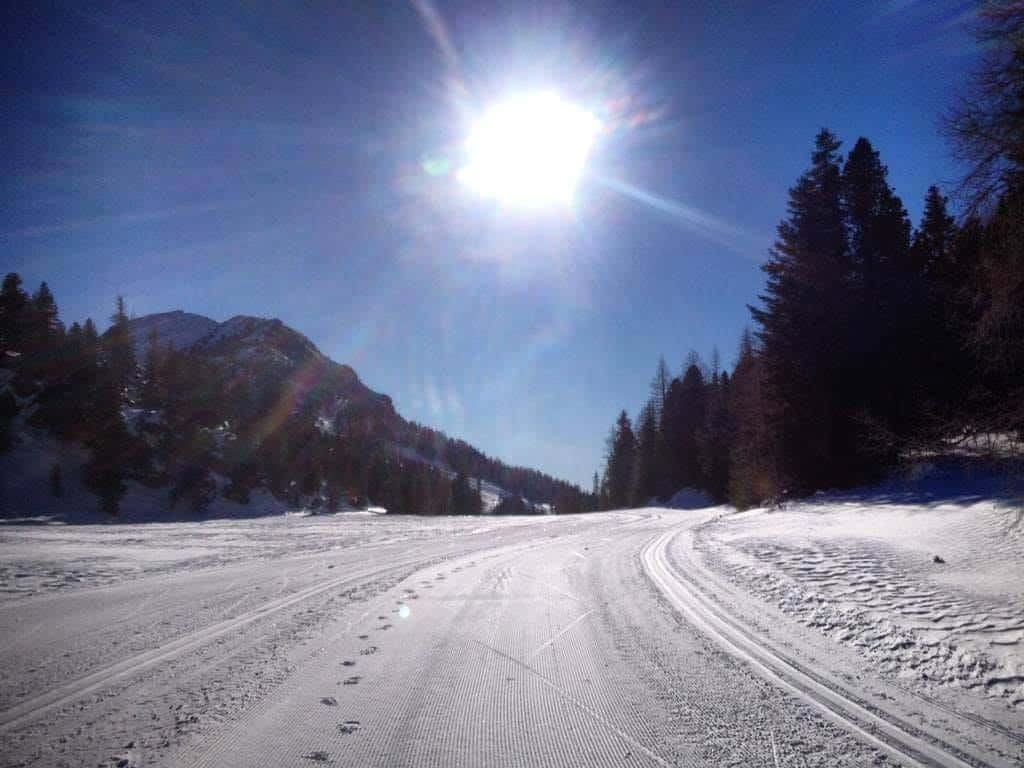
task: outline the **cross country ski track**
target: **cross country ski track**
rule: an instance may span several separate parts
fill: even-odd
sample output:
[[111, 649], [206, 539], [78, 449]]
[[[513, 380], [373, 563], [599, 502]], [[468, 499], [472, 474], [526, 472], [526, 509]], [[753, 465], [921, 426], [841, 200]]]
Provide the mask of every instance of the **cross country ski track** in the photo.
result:
[[[113, 584], [53, 592], [0, 603], [0, 648], [6, 655], [0, 713], [0, 765], [231, 768], [326, 765], [349, 766], [688, 766], [739, 765], [985, 767], [1019, 765], [1023, 740], [1011, 728], [890, 682], [839, 674], [829, 659], [808, 651], [780, 619], [769, 631], [751, 613], [766, 607], [721, 579], [694, 548], [694, 532], [722, 512], [647, 509], [545, 520], [429, 522], [414, 518], [386, 521], [261, 523], [255, 534], [269, 539], [315, 534], [318, 551], [286, 549], [251, 560], [226, 555], [222, 564], [166, 569]], [[229, 528], [234, 547], [249, 528]]]
[[[952, 768], [989, 765], [986, 754], [972, 745], [956, 745], [946, 742], [940, 733], [928, 732], [912, 724], [899, 712], [872, 702], [825, 671], [811, 669], [806, 663], [731, 615], [712, 596], [711, 581], [695, 557], [689, 556], [685, 547], [670, 548], [682, 533], [678, 530], [670, 530], [653, 539], [642, 551], [644, 567], [651, 580], [683, 616], [732, 655], [766, 678], [816, 709], [824, 716], [849, 730], [865, 742], [875, 744], [906, 765]], [[996, 723], [968, 713], [962, 713], [919, 696], [922, 704], [927, 702], [945, 713], [983, 727], [995, 736], [1024, 745], [1024, 735], [1012, 732]]]

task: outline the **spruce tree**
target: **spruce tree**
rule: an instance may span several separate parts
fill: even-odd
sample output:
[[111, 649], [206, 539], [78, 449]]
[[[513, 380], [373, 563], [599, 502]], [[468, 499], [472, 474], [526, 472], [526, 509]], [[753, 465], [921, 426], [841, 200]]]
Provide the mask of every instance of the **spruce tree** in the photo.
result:
[[136, 364], [132, 334], [128, 326], [129, 319], [124, 298], [120, 294], [117, 298], [115, 311], [111, 318], [111, 326], [104, 336], [104, 343], [107, 359], [107, 365], [111, 379], [120, 391], [129, 385], [134, 379], [136, 368]]
[[669, 459], [668, 495], [684, 487], [704, 488], [704, 476], [702, 471], [698, 443], [698, 432], [703, 428], [706, 415], [706, 397], [704, 377], [700, 365], [699, 357], [692, 355], [682, 377], [673, 381], [666, 402], [663, 426]]
[[887, 182], [888, 171], [867, 138], [860, 138], [850, 153], [843, 170], [843, 204], [849, 243], [848, 285], [853, 289], [847, 299], [846, 327], [840, 339], [841, 351], [836, 357], [841, 370], [836, 393], [839, 413], [856, 415], [857, 423], [836, 430], [836, 448], [845, 462], [868, 471], [886, 466], [914, 421], [911, 411], [920, 398], [912, 394], [922, 362], [918, 356], [922, 341], [916, 321], [924, 305], [925, 291], [910, 257], [910, 224], [902, 203]]
[[143, 375], [142, 398], [145, 405], [150, 408], [157, 408], [163, 402], [162, 373], [162, 352], [159, 342], [159, 338], [155, 328], [151, 328], [150, 332], [147, 338], [143, 368]]
[[727, 372], [718, 374], [717, 353], [713, 359], [711, 381], [706, 384], [706, 408], [704, 422], [697, 434], [697, 445], [702, 482], [702, 488], [717, 502], [723, 502], [727, 495], [729, 476], [729, 457], [731, 430], [731, 422], [729, 406], [730, 386], [730, 379]]
[[826, 486], [848, 475], [844, 454], [853, 419], [840, 411], [834, 395], [843, 387], [842, 377], [849, 365], [849, 350], [845, 347], [849, 318], [843, 315], [850, 302], [847, 278], [849, 260], [846, 245], [838, 139], [825, 129], [817, 135], [809, 169], [789, 192], [788, 217], [778, 225], [778, 237], [764, 268], [768, 281], [761, 298], [762, 306], [750, 308], [759, 330], [769, 398], [778, 404], [770, 409], [770, 428], [779, 470], [793, 491]]
[[655, 406], [653, 399], [642, 408], [637, 421], [636, 444], [636, 454], [630, 504], [634, 506], [646, 506], [658, 493], [658, 481], [660, 438]]
[[621, 509], [629, 506], [633, 483], [636, 442], [631, 423], [627, 414], [623, 409], [608, 439], [606, 458], [606, 499], [607, 509]]
[[769, 436], [769, 404], [766, 391], [763, 358], [755, 348], [755, 340], [749, 329], [745, 329], [741, 339], [738, 357], [730, 385], [729, 405], [732, 434], [730, 453], [728, 495], [729, 502], [742, 509], [777, 495], [781, 490], [776, 475], [773, 454], [775, 443]]
[[31, 326], [31, 308], [28, 295], [22, 288], [22, 278], [16, 273], [8, 273], [4, 279], [0, 293], [0, 352], [14, 352], [20, 354], [24, 353]]
[[947, 261], [954, 245], [958, 230], [954, 217], [948, 211], [948, 200], [934, 184], [927, 189], [921, 223], [914, 235], [911, 250], [911, 258], [916, 272], [922, 276], [930, 276]]
[[54, 298], [46, 282], [42, 282], [38, 290], [32, 297], [29, 316], [29, 350], [33, 357], [33, 366], [37, 375], [48, 377], [54, 375], [58, 360], [58, 356], [63, 339], [64, 330], [59, 318], [58, 309]]

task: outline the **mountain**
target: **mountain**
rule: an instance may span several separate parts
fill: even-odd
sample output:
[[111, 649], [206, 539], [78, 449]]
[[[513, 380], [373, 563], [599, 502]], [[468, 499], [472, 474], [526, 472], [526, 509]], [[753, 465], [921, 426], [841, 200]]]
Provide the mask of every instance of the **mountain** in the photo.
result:
[[279, 320], [240, 315], [223, 322], [181, 310], [128, 319], [121, 299], [112, 326], [99, 338], [89, 323], [64, 328], [58, 318], [34, 314], [26, 293], [6, 325], [28, 330], [20, 336], [10, 333], [0, 355], [0, 517], [41, 515], [62, 517], [68, 521], [121, 515], [134, 520], [160, 520], [200, 514], [240, 516], [292, 509], [332, 511], [378, 505], [392, 512], [430, 515], [496, 513], [580, 512], [591, 503], [579, 488], [535, 470], [505, 464], [463, 441], [401, 417], [388, 396], [368, 388], [350, 366], [330, 360], [310, 339]]
[[222, 323], [181, 310], [131, 319], [128, 326], [136, 348], [144, 347], [149, 334], [155, 330], [160, 344], [201, 357], [217, 365], [236, 385], [236, 390], [243, 385], [282, 388], [281, 400], [292, 404], [289, 416], [296, 416], [300, 411], [317, 410], [315, 417], [322, 428], [334, 430], [340, 416], [374, 421], [374, 425], [392, 431], [401, 430], [407, 425], [395, 412], [391, 399], [366, 387], [351, 366], [339, 364], [324, 355], [307, 337], [284, 324], [281, 320], [238, 315]]
[[[264, 447], [277, 441], [304, 443], [320, 440], [309, 436], [310, 430], [346, 446], [328, 450], [352, 450], [379, 455], [383, 452], [400, 465], [424, 465], [452, 479], [460, 474], [479, 482], [485, 509], [493, 509], [505, 498], [522, 498], [527, 507], [560, 503], [563, 508], [576, 508], [578, 488], [532, 469], [513, 467], [486, 455], [464, 441], [452, 439], [442, 432], [405, 420], [396, 411], [390, 397], [367, 388], [350, 366], [338, 363], [325, 356], [310, 339], [279, 320], [240, 315], [221, 323], [196, 315], [179, 311], [139, 317], [128, 322], [136, 348], [155, 330], [159, 343], [188, 354], [198, 365], [192, 379], [202, 378], [205, 363], [213, 368], [219, 396], [204, 396], [216, 414], [208, 421], [229, 423], [231, 437], [244, 436]], [[253, 430], [265, 430], [268, 423], [273, 423], [274, 434], [253, 434]], [[302, 461], [293, 455], [289, 459], [294, 475]], [[287, 446], [274, 449], [286, 454], [293, 449]]]
[[219, 324], [208, 317], [177, 310], [169, 312], [152, 314], [131, 320], [129, 324], [133, 337], [136, 356], [142, 359], [150, 333], [155, 330], [162, 344], [177, 349], [188, 349], [198, 340], [214, 332]]

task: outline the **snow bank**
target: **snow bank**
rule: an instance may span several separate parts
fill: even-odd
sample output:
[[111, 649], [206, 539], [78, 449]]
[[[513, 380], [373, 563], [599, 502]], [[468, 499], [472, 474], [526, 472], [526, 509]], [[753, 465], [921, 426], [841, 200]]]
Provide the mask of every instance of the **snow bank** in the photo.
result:
[[961, 462], [950, 465], [930, 465], [881, 485], [854, 492], [820, 495], [804, 502], [791, 502], [776, 510], [756, 510], [722, 517], [702, 530], [699, 545], [712, 564], [729, 578], [803, 623], [855, 649], [886, 675], [926, 686], [951, 686], [1004, 699], [1010, 706], [1024, 708], [1024, 508], [1012, 501], [1013, 480], [991, 465], [967, 467]]

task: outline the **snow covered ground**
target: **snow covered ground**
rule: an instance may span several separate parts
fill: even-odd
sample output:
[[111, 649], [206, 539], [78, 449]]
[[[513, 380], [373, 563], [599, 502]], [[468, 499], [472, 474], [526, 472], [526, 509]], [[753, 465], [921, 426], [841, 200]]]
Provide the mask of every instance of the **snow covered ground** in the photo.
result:
[[879, 672], [928, 690], [957, 687], [973, 694], [996, 698], [1024, 713], [1024, 508], [1008, 475], [965, 464], [949, 463], [923, 466], [907, 477], [858, 493], [821, 495], [812, 500], [722, 517], [700, 530], [699, 547], [730, 579], [833, 640], [854, 648]]
[[0, 766], [306, 766], [504, 765], [691, 766], [1018, 766], [1024, 763], [1022, 690], [1022, 518], [1004, 471], [978, 472], [956, 465], [933, 467], [877, 488], [740, 513], [726, 507], [640, 510], [570, 516], [421, 518], [358, 513], [116, 525], [0, 523]]

